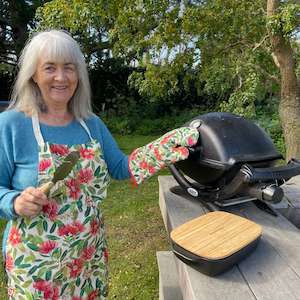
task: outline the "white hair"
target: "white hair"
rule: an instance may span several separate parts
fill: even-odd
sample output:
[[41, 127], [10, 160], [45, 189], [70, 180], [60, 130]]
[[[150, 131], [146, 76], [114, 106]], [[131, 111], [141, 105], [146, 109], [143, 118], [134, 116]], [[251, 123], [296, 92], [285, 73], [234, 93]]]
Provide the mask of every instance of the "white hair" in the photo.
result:
[[24, 112], [29, 115], [34, 111], [38, 112], [42, 111], [45, 105], [39, 88], [32, 78], [36, 71], [39, 58], [42, 54], [47, 56], [51, 61], [67, 63], [71, 63], [75, 65], [78, 75], [78, 85], [74, 94], [68, 105], [71, 113], [78, 119], [87, 117], [92, 113], [91, 102], [91, 91], [87, 68], [84, 57], [77, 42], [65, 31], [57, 30], [50, 30], [37, 33], [32, 38], [28, 40], [21, 54], [19, 61], [19, 72], [14, 85], [11, 98], [11, 102], [8, 109], [14, 108]]

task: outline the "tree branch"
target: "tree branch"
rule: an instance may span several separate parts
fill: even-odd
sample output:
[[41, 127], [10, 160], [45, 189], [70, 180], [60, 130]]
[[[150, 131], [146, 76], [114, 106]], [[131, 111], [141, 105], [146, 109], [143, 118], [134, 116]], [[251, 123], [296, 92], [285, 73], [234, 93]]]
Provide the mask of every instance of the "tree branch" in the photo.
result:
[[270, 35], [266, 34], [259, 43], [255, 44], [255, 46], [252, 50], [253, 52], [262, 45], [269, 36]]
[[250, 48], [250, 43], [247, 43], [246, 40], [240, 40], [238, 41], [228, 45], [225, 47], [221, 49], [216, 53], [219, 54], [226, 51], [227, 50], [231, 48], [235, 48], [234, 47], [239, 45], [243, 45], [249, 48]]
[[277, 57], [273, 51], [271, 54], [271, 55], [276, 66], [280, 69], [280, 64]]

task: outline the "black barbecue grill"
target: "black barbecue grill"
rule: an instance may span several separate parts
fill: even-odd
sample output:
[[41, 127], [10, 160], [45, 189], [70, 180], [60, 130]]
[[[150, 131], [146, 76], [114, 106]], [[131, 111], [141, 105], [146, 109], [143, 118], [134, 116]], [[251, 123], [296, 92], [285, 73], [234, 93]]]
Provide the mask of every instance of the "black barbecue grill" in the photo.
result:
[[300, 174], [300, 162], [295, 159], [290, 160], [287, 164], [278, 166], [283, 157], [276, 149], [271, 139], [262, 128], [250, 121], [240, 116], [229, 113], [214, 112], [198, 116], [184, 125], [197, 128], [200, 134], [197, 144], [190, 149], [189, 159], [178, 162], [169, 168], [182, 189], [190, 195], [206, 203], [213, 203], [219, 206], [226, 206], [246, 201], [259, 200], [265, 203], [279, 203], [283, 197], [283, 191], [279, 186], [292, 177]]

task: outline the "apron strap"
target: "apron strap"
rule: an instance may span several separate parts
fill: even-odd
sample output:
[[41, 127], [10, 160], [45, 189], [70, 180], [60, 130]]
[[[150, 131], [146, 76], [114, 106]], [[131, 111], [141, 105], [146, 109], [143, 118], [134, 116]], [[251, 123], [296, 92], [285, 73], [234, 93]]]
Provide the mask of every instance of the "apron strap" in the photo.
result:
[[86, 131], [91, 141], [92, 140], [94, 139], [92, 137], [89, 129], [85, 122], [81, 119], [79, 119], [79, 121], [81, 125]]
[[43, 145], [44, 144], [44, 140], [41, 132], [39, 122], [37, 113], [35, 111], [32, 116], [32, 122], [34, 134], [37, 142], [39, 146]]
[[[44, 140], [41, 132], [39, 122], [37, 113], [33, 113], [32, 118], [32, 122], [34, 134], [38, 144], [40, 146], [44, 144]], [[91, 141], [92, 140], [93, 140], [89, 129], [85, 122], [81, 119], [79, 119], [79, 121], [82, 127], [84, 128], [88, 135]]]

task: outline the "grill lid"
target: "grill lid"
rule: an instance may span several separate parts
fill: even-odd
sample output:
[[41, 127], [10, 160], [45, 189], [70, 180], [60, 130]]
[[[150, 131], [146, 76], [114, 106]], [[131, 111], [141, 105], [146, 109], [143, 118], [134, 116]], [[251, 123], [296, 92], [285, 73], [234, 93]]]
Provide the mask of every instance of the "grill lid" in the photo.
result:
[[200, 136], [198, 143], [202, 147], [201, 156], [202, 161], [217, 167], [230, 166], [239, 162], [252, 162], [270, 160], [282, 158], [282, 156], [276, 149], [271, 139], [259, 125], [249, 121], [242, 117], [229, 113], [212, 112], [192, 119], [189, 123], [190, 124], [196, 120], [199, 120], [201, 124], [199, 128]]
[[176, 166], [180, 169], [187, 175], [200, 183], [208, 183], [217, 180], [222, 176], [224, 172], [229, 170], [234, 166], [238, 164], [249, 163], [255, 163], [273, 161], [283, 157], [276, 149], [270, 137], [266, 134], [264, 130], [256, 124], [240, 116], [231, 113], [213, 112], [202, 115], [196, 117], [184, 125], [185, 127], [201, 123], [198, 128], [200, 135], [197, 143], [194, 147], [194, 149], [200, 148], [201, 150], [191, 154], [187, 160], [176, 163]]

